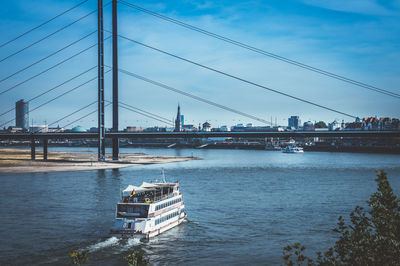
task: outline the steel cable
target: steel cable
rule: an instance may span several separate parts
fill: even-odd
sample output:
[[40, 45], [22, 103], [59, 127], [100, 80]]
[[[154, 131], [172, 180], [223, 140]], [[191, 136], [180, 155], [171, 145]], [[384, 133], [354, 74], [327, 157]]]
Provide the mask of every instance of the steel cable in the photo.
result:
[[[32, 101], [54, 90], [64, 85], [81, 76], [87, 73], [97, 67], [98, 66], [93, 66], [95, 67], [90, 68], [87, 70], [69, 79], [58, 85], [47, 90], [32, 98], [26, 101], [28, 102]], [[14, 107], [0, 114], [0, 117], [16, 109]]]
[[314, 106], [327, 110], [343, 115], [353, 118], [357, 118], [356, 116], [339, 111], [319, 104], [309, 101], [305, 99], [282, 92], [259, 84], [236, 76], [216, 69], [193, 61], [176, 55], [170, 53], [154, 47], [140, 42], [126, 37], [118, 34], [119, 37], [130, 41], [158, 52], [162, 53], [181, 60], [203, 68], [220, 74], [240, 81], [260, 88], [294, 99]]
[[6, 45], [18, 39], [39, 28], [43, 26], [60, 17], [65, 14], [82, 5], [88, 1], [89, 0], [85, 0], [61, 13], [50, 19], [31, 29], [21, 34], [16, 37], [12, 38], [12, 39], [1, 44], [0, 47], [1, 48]]
[[83, 40], [97, 32], [97, 30], [94, 31], [75, 41], [54, 52], [49, 55], [44, 57], [37, 61], [23, 68], [4, 78], [0, 80], [0, 83], [22, 72], [39, 63], [49, 58], [66, 49]]
[[191, 25], [175, 19], [156, 13], [144, 8], [130, 3], [125, 1], [120, 0], [119, 2], [124, 5], [135, 9], [164, 20], [189, 29], [206, 35], [229, 43], [266, 56], [288, 63], [329, 77], [349, 83], [370, 90], [383, 94], [397, 98], [400, 98], [400, 94], [398, 93], [383, 89], [339, 75], [333, 73], [319, 68], [313, 67], [309, 65], [266, 51], [226, 37], [208, 31]]

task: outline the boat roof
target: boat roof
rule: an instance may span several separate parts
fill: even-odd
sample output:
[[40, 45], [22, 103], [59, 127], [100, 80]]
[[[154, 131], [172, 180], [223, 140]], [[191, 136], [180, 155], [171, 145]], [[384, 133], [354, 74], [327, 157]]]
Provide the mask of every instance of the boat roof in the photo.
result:
[[128, 194], [128, 195], [132, 193], [133, 190], [135, 190], [135, 193], [150, 191], [154, 191], [160, 188], [164, 187], [175, 186], [179, 184], [177, 183], [153, 183], [143, 182], [141, 186], [128, 185], [122, 192], [124, 196]]

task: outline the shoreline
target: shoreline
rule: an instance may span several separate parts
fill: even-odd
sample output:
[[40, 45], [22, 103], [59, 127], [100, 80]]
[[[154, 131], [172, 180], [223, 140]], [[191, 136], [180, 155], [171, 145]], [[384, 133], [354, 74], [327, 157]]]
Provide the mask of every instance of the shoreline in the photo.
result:
[[[120, 146], [121, 150], [125, 148], [146, 148], [150, 149], [154, 148], [161, 149], [214, 149], [221, 150], [219, 149], [232, 150], [255, 150], [280, 151], [264, 144], [246, 143], [210, 143], [205, 145], [201, 145], [174, 143], [173, 147], [170, 143], [137, 143], [135, 144], [131, 144]], [[305, 152], [327, 152], [350, 153], [386, 154], [400, 154], [400, 145], [384, 146], [343, 146], [320, 145], [316, 146], [302, 146]], [[0, 146], [0, 149], [30, 149], [29, 146], [18, 145], [12, 146]], [[88, 146], [49, 145], [49, 147], [56, 148], [87, 148]], [[94, 148], [97, 146], [89, 146]], [[78, 152], [84, 152], [83, 150]], [[37, 149], [38, 154], [39, 149]]]
[[[195, 157], [184, 157], [153, 155], [149, 155], [142, 153], [120, 153], [120, 161], [113, 161], [112, 159], [108, 159], [104, 162], [98, 162], [96, 157], [93, 153], [89, 153], [85, 151], [53, 151], [49, 152], [47, 162], [41, 159], [33, 160], [30, 159], [30, 150], [24, 149], [0, 149], [0, 174], [13, 173], [32, 173], [55, 172], [69, 172], [82, 171], [125, 168], [137, 165], [157, 164], [188, 161], [189, 160], [198, 160], [201, 158]], [[36, 151], [36, 158], [42, 158], [43, 154], [41, 151]], [[106, 154], [107, 158], [112, 154]]]

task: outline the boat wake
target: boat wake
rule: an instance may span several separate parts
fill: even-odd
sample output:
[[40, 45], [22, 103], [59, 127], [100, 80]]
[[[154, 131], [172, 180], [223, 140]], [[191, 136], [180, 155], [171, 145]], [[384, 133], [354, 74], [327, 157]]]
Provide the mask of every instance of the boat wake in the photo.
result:
[[141, 242], [140, 238], [128, 238], [126, 241], [126, 243], [122, 245], [122, 251], [126, 251], [130, 249], [135, 246], [137, 246], [141, 244]]
[[186, 219], [182, 222], [185, 223], [192, 223], [197, 225], [201, 224], [200, 223], [196, 221], [190, 220], [188, 218], [184, 218]]
[[89, 246], [85, 249], [89, 250], [89, 252], [93, 252], [104, 248], [117, 245], [120, 240], [116, 237], [114, 236], [95, 244]]

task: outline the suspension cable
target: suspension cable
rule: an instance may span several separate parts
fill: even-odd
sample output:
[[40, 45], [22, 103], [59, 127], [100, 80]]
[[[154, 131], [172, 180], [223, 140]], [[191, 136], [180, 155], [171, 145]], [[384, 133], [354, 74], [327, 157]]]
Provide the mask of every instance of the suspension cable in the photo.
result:
[[[92, 67], [87, 70], [86, 70], [62, 83], [43, 92], [38, 95], [37, 95], [32, 98], [28, 100], [27, 99], [27, 104], [28, 103], [50, 92], [64, 85], [81, 76], [87, 73], [97, 67], [98, 66], [93, 66], [95, 67]], [[0, 117], [16, 109], [14, 107], [0, 114]]]
[[[71, 92], [76, 90], [89, 83], [97, 79], [97, 76], [93, 78], [63, 93], [58, 95], [55, 97], [37, 106], [28, 112], [30, 112], [30, 113], [52, 102], [62, 97]], [[15, 118], [14, 118], [0, 125], [0, 127], [1, 127], [11, 122], [15, 121]], [[104, 73], [106, 74], [112, 70], [109, 70]]]
[[13, 53], [1, 59], [0, 58], [0, 63], [14, 56], [31, 47], [37, 44], [63, 30], [71, 26], [98, 11], [96, 10], [93, 11], [85, 15], [69, 24], [55, 31], [36, 41]]
[[199, 63], [193, 61], [176, 55], [140, 42], [126, 37], [121, 35], [117, 35], [124, 39], [148, 48], [153, 50], [170, 56], [192, 64], [209, 70], [220, 74], [240, 81], [272, 92], [294, 99], [311, 105], [337, 113], [343, 115], [353, 118], [357, 118], [356, 116], [349, 114], [327, 107], [307, 100], [302, 98], [285, 93], [259, 84], [222, 71], [216, 69]]
[[[96, 103], [98, 101], [95, 101], [91, 103], [71, 113], [47, 125], [48, 126], [54, 125], [55, 124], [75, 114], [83, 110]], [[35, 132], [35, 133], [39, 133], [43, 131], [45, 129], [43, 128]]]
[[[167, 119], [165, 118], [156, 118], [160, 116], [158, 116], [142, 110], [141, 111], [137, 111], [140, 110], [140, 109], [121, 102], [118, 102], [121, 104], [120, 107], [125, 109], [139, 114], [158, 121], [164, 123], [171, 125], [173, 125], [173, 123]], [[109, 102], [111, 101], [107, 101], [105, 102]], [[134, 110], [137, 109], [139, 110]]]
[[119, 69], [119, 73], [120, 72], [133, 77], [160, 87], [174, 92], [191, 98], [204, 103], [211, 105], [230, 112], [235, 113], [254, 120], [261, 122], [265, 124], [272, 125], [271, 122], [268, 121], [264, 119], [251, 115], [217, 103], [195, 95], [190, 93], [185, 92], [156, 81], [152, 80], [136, 74], [125, 70], [123, 69]]
[[[64, 60], [54, 65], [39, 73], [34, 75], [23, 81], [7, 89], [0, 92], [0, 96], [1, 95], [33, 79], [49, 71], [66, 62], [74, 58], [83, 53], [96, 46], [97, 46], [97, 43], [92, 45]], [[110, 36], [105, 39], [106, 40], [111, 38], [111, 36]]]
[[97, 30], [95, 30], [81, 38], [54, 52], [49, 55], [44, 57], [37, 61], [25, 67], [6, 77], [0, 80], [0, 83], [22, 72], [39, 63], [49, 58], [66, 49], [83, 40], [97, 32]]
[[1, 44], [0, 43], [0, 48], [16, 40], [41, 27], [62, 16], [67, 13], [80, 6], [87, 2], [89, 0], [84, 0], [78, 4], [59, 14], [52, 18], [31, 29], [21, 34], [16, 37], [12, 38], [12, 39]]
[[133, 106], [122, 102], [120, 100], [119, 103], [126, 106], [139, 111], [147, 114], [158, 118], [164, 120], [165, 120], [165, 122], [170, 123], [172, 122], [168, 119], [160, 116], [156, 114], [151, 113], [146, 111]]
[[[98, 111], [97, 109], [93, 111], [73, 121], [63, 126], [62, 128], [66, 128], [68, 126], [89, 116]], [[110, 103], [109, 103], [104, 106], [107, 107], [112, 104]]]
[[175, 24], [186, 28], [203, 34], [226, 42], [269, 57], [291, 64], [307, 70], [339, 80], [370, 90], [383, 94], [397, 98], [400, 98], [400, 94], [361, 82], [318, 68], [278, 55], [234, 40], [208, 31], [191, 25], [175, 19], [156, 13], [144, 8], [130, 3], [122, 0], [119, 0], [120, 3], [128, 7], [141, 11], [150, 15]]

